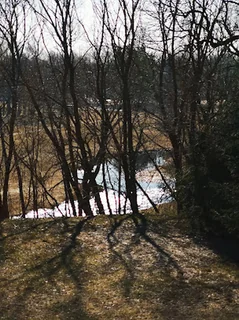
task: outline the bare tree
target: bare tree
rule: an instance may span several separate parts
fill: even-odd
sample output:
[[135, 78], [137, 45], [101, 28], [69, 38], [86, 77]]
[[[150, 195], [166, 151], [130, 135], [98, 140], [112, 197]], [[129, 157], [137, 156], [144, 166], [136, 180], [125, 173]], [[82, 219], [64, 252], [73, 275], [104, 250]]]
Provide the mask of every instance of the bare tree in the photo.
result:
[[[90, 203], [90, 199], [93, 195], [98, 207], [99, 213], [104, 213], [99, 193], [98, 187], [95, 180], [97, 175], [103, 158], [106, 138], [103, 132], [98, 131], [97, 127], [102, 127], [97, 119], [97, 113], [91, 113], [91, 109], [83, 104], [84, 100], [79, 89], [79, 85], [77, 77], [77, 69], [81, 62], [81, 57], [75, 55], [73, 48], [74, 44], [74, 30], [77, 20], [73, 20], [77, 15], [74, 1], [69, 0], [62, 3], [55, 1], [50, 4], [43, 0], [39, 2], [39, 7], [33, 8], [38, 19], [42, 20], [49, 29], [58, 47], [59, 55], [52, 55], [47, 49], [48, 59], [48, 65], [50, 68], [50, 76], [55, 84], [55, 92], [51, 91], [42, 71], [38, 53], [35, 54], [35, 59], [37, 74], [40, 84], [40, 89], [25, 81], [27, 87], [35, 109], [44, 129], [54, 146], [60, 161], [67, 196], [71, 203], [75, 215], [80, 214], [82, 209], [89, 216], [93, 215]], [[79, 167], [85, 171], [80, 189], [77, 173]], [[79, 212], [76, 212], [74, 201], [74, 194], [79, 202]], [[43, 43], [45, 38], [43, 35]]]
[[[97, 83], [98, 83], [97, 90], [105, 121], [114, 143], [114, 147], [117, 152], [116, 155], [122, 168], [126, 185], [126, 197], [130, 202], [131, 208], [134, 214], [138, 214], [136, 174], [136, 151], [134, 137], [134, 116], [133, 111], [134, 107], [132, 98], [131, 73], [134, 63], [134, 58], [136, 43], [137, 28], [139, 23], [140, 1], [127, 1], [121, 0], [116, 3], [109, 1], [102, 1], [98, 12], [100, 15], [102, 22], [101, 34], [98, 46], [95, 46], [96, 50], [96, 58], [98, 73]], [[106, 59], [109, 59], [110, 63], [114, 65], [114, 71], [118, 79], [118, 88], [117, 100], [121, 105], [120, 119], [117, 123], [111, 120], [105, 106], [107, 83], [113, 93], [112, 84], [109, 84], [109, 73], [106, 77]], [[118, 131], [116, 131], [116, 124], [118, 127]], [[113, 84], [117, 87], [117, 82]]]
[[20, 79], [20, 65], [26, 42], [27, 29], [26, 22], [26, 6], [25, 2], [14, 0], [9, 1], [2, 1], [0, 5], [1, 20], [0, 27], [0, 36], [2, 48], [1, 55], [1, 70], [6, 88], [3, 99], [8, 102], [8, 110], [6, 116], [1, 115], [1, 122], [0, 129], [2, 153], [2, 178], [3, 176], [0, 219], [8, 218], [9, 216], [8, 200], [9, 182], [12, 166], [12, 162], [14, 155], [14, 150], [15, 146], [14, 141], [14, 132], [16, 121], [18, 105], [18, 95]]
[[[210, 122], [220, 104], [220, 98], [213, 93], [213, 85], [218, 66], [227, 52], [229, 46], [237, 39], [237, 35], [232, 33], [229, 27], [229, 6], [236, 3], [229, 1], [189, 1], [173, 0], [169, 1], [151, 1], [152, 7], [148, 9], [148, 14], [153, 20], [152, 24], [156, 35], [158, 31], [158, 41], [151, 41], [150, 45], [156, 45], [157, 50], [158, 68], [155, 85], [155, 97], [158, 104], [158, 111], [157, 115], [160, 130], [166, 133], [171, 143], [176, 176], [176, 198], [178, 202], [178, 208], [180, 212], [188, 192], [193, 194], [191, 207], [198, 208], [207, 202], [203, 200], [204, 194], [202, 190], [203, 184], [200, 164], [200, 149], [203, 144], [203, 138], [210, 126]], [[193, 177], [189, 189], [185, 185], [186, 180], [182, 181], [183, 175]], [[207, 212], [207, 207], [202, 209]], [[158, 28], [155, 27], [158, 22]]]

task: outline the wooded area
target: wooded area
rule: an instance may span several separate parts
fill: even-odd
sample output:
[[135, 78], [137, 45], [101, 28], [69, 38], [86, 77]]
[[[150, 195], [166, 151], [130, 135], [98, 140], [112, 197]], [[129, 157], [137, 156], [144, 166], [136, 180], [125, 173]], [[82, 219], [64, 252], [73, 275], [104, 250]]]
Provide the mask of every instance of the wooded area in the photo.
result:
[[[10, 217], [9, 191], [12, 177], [17, 181], [20, 209], [23, 218], [31, 207], [36, 210], [41, 206], [55, 206], [58, 202], [53, 191], [61, 183], [64, 188], [64, 198], [72, 205], [75, 216], [81, 215], [83, 210], [87, 216], [93, 216], [90, 200], [94, 196], [99, 214], [104, 214], [96, 178], [102, 164], [109, 159], [117, 159], [126, 182], [125, 196], [130, 202], [132, 213], [138, 216], [136, 165], [137, 153], [151, 149], [164, 149], [172, 159], [175, 188], [172, 195], [177, 202], [178, 216], [188, 217], [193, 228], [197, 231], [210, 231], [222, 234], [237, 234], [239, 230], [239, 53], [238, 1], [229, 0], [147, 0], [107, 0], [95, 1], [93, 6], [95, 26], [94, 35], [85, 27], [79, 15], [81, 8], [77, 1], [40, 0], [36, 1], [5, 0], [0, 2], [0, 99], [1, 103], [0, 116], [0, 195], [0, 220]], [[79, 169], [84, 169], [84, 176], [80, 188], [77, 173]], [[56, 171], [60, 178], [53, 186], [51, 181]], [[80, 41], [83, 33], [86, 45]], [[161, 145], [162, 136], [168, 142]], [[79, 204], [79, 211], [75, 206], [75, 198]]]

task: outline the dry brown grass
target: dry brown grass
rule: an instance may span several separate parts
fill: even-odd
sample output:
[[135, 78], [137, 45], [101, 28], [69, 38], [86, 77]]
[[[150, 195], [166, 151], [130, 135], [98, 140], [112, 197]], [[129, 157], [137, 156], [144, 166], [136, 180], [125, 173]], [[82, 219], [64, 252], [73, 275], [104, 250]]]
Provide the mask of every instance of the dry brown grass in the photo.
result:
[[[29, 169], [33, 167], [31, 162], [35, 161], [37, 174], [44, 182], [44, 186], [58, 202], [62, 202], [65, 198], [64, 194], [64, 190], [60, 168], [53, 146], [43, 129], [39, 130], [37, 127], [28, 127], [26, 126], [17, 128], [14, 137], [18, 154], [23, 161], [22, 163], [20, 160], [20, 168], [22, 176], [25, 201], [28, 205], [27, 210], [31, 210], [33, 207], [32, 190], [30, 187], [31, 174]], [[15, 165], [13, 165], [13, 169], [11, 173], [9, 187], [8, 198], [10, 215], [15, 215], [21, 213], [21, 205], [19, 195], [19, 187], [17, 174]], [[51, 206], [47, 200], [46, 193], [39, 183], [38, 185], [38, 204], [44, 207], [49, 207]]]
[[[205, 319], [234, 320], [239, 318], [239, 277], [238, 266], [228, 261], [223, 260], [202, 243], [196, 243], [190, 235], [178, 229], [174, 221], [168, 217], [168, 209], [166, 204], [159, 215], [146, 213], [147, 224], [137, 225], [130, 215], [112, 218], [103, 216], [91, 220], [73, 219], [6, 221], [0, 224], [0, 295], [1, 299], [0, 318], [6, 320], [47, 319], [116, 320], [140, 319], [147, 320], [198, 320]], [[170, 206], [170, 216], [173, 217], [173, 207]]]
[[[29, 163], [31, 156], [37, 163], [37, 167], [38, 175], [45, 177], [45, 187], [59, 203], [65, 200], [64, 187], [62, 182], [62, 177], [59, 164], [52, 144], [43, 129], [38, 128], [35, 126], [26, 126], [24, 127], [17, 127], [14, 136], [15, 142], [19, 153], [26, 163]], [[145, 148], [150, 149], [157, 149], [160, 145], [169, 149], [170, 145], [167, 138], [156, 130], [157, 123], [153, 117], [143, 113], [135, 113], [135, 125], [136, 131], [134, 134], [135, 143], [137, 143], [140, 130], [143, 128], [145, 133], [142, 138], [141, 149]], [[21, 213], [21, 205], [19, 197], [19, 193], [18, 180], [16, 170], [13, 170], [11, 175], [8, 195], [9, 199], [9, 205], [10, 215], [15, 215]], [[33, 209], [32, 191], [29, 192], [30, 172], [23, 164], [20, 164], [21, 171], [23, 175], [23, 184], [26, 203], [29, 203], [27, 209], [28, 211]], [[40, 207], [51, 207], [47, 199], [46, 194], [43, 189], [39, 186], [38, 203]], [[85, 119], [94, 123], [99, 123], [99, 116], [92, 113], [90, 119]], [[93, 150], [97, 151], [96, 139], [93, 139], [89, 142], [92, 149]], [[114, 150], [113, 139], [109, 143], [110, 151]], [[34, 147], [38, 148], [37, 154], [33, 154]], [[66, 133], [62, 132], [63, 136], [66, 137]]]

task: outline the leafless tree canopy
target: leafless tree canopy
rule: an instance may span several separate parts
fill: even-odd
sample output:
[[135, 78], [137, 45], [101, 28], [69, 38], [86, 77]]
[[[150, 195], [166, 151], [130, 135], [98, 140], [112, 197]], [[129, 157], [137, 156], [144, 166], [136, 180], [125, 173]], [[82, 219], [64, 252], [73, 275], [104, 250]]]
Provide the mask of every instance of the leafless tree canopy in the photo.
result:
[[[209, 182], [211, 151], [206, 148], [209, 137], [215, 135], [217, 122], [228, 112], [226, 105], [232, 104], [233, 81], [237, 84], [239, 26], [238, 17], [239, 6], [237, 1], [223, 0], [175, 0], [163, 1], [121, 0], [113, 1], [108, 0], [94, 1], [90, 19], [95, 22], [94, 28], [87, 24], [83, 9], [77, 1], [39, 0], [31, 1], [3, 0], [0, 5], [1, 20], [0, 25], [0, 64], [1, 102], [0, 125], [1, 155], [0, 191], [1, 219], [9, 217], [9, 191], [11, 178], [17, 181], [20, 211], [24, 217], [29, 207], [37, 211], [41, 205], [52, 206], [58, 205], [57, 189], [60, 185], [64, 191], [64, 199], [71, 204], [75, 217], [83, 212], [88, 216], [93, 216], [90, 200], [94, 198], [99, 214], [105, 214], [96, 177], [102, 166], [112, 159], [117, 160], [119, 165], [119, 180], [125, 176], [125, 196], [129, 201], [133, 213], [138, 215], [137, 190], [139, 186], [136, 175], [137, 169], [137, 155], [142, 151], [146, 152], [151, 148], [166, 150], [172, 160], [175, 185], [172, 195], [177, 201], [179, 214], [190, 199], [191, 206], [206, 214], [210, 211], [209, 204], [204, 198], [202, 189], [209, 188]], [[84, 172], [81, 184], [78, 178], [79, 168]], [[155, 164], [155, 169], [161, 172], [162, 178], [166, 181], [161, 169]], [[235, 168], [230, 163], [228, 171], [235, 172]], [[165, 137], [166, 145], [161, 144], [160, 137]]]

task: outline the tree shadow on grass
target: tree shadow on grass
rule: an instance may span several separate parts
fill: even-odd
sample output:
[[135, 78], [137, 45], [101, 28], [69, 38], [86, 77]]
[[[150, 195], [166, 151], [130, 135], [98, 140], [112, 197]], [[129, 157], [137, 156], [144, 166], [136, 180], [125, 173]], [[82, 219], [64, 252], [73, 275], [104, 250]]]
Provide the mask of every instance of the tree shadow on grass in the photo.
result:
[[[181, 259], [177, 262], [171, 253], [170, 249], [166, 250], [161, 238], [165, 241], [171, 241], [179, 246], [183, 236], [174, 235], [160, 224], [155, 224], [144, 216], [137, 217], [129, 215], [117, 220], [113, 219], [110, 230], [107, 237], [109, 248], [115, 258], [124, 270], [121, 286], [124, 296], [141, 303], [150, 305], [154, 313], [154, 319], [174, 320], [191, 320], [212, 319], [233, 320], [239, 318], [239, 309], [236, 302], [236, 293], [239, 288], [238, 282], [232, 283], [230, 279], [220, 277], [220, 270], [217, 277], [213, 276], [216, 270], [212, 272], [212, 276], [205, 273], [208, 278], [201, 277], [197, 274], [188, 281], [184, 276], [184, 265], [181, 265]], [[134, 251], [135, 245], [142, 240], [145, 240], [136, 251], [141, 249], [147, 244], [151, 249], [149, 259], [154, 251], [154, 256], [158, 256], [158, 264], [151, 261], [147, 264], [147, 259], [142, 259], [142, 263], [135, 258]], [[145, 268], [150, 268], [146, 272], [140, 265], [146, 262]], [[124, 231], [129, 234], [127, 242], [124, 237]], [[193, 262], [189, 262], [189, 270]], [[111, 260], [109, 264], [113, 264]]]
[[[61, 224], [59, 241], [63, 241], [59, 245], [56, 251], [52, 251], [50, 256], [42, 257], [41, 261], [32, 262], [31, 266], [27, 265], [21, 273], [5, 280], [5, 285], [17, 292], [13, 292], [11, 300], [9, 299], [9, 295], [5, 290], [5, 294], [1, 300], [6, 302], [0, 310], [0, 319], [19, 319], [53, 319], [57, 316], [60, 319], [71, 319], [94, 320], [94, 318], [87, 313], [83, 306], [81, 298], [83, 291], [82, 286], [84, 271], [84, 258], [81, 254], [81, 247], [78, 238], [83, 228], [89, 219], [80, 220], [77, 224], [70, 225], [68, 219], [62, 219], [46, 223], [38, 223], [36, 228], [43, 226], [50, 231], [53, 227], [56, 228]], [[35, 241], [35, 233], [31, 234], [31, 230], [26, 229], [27, 234], [26, 237], [27, 241]], [[13, 234], [7, 236], [8, 242]], [[71, 290], [68, 295], [67, 290]], [[76, 255], [79, 257], [75, 260]], [[19, 235], [21, 233], [15, 232]], [[31, 304], [34, 306], [32, 309]]]
[[[117, 230], [127, 221], [130, 220], [133, 222], [134, 226], [133, 226], [131, 242], [127, 245], [129, 247], [135, 243], [136, 243], [142, 239], [148, 243], [155, 249], [158, 254], [160, 259], [167, 265], [171, 265], [174, 268], [180, 273], [180, 267], [170, 254], [151, 237], [148, 233], [148, 223], [147, 219], [144, 215], [140, 214], [136, 216], [134, 215], [129, 215], [124, 217], [123, 219], [117, 220], [112, 223], [110, 232], [108, 234], [107, 238], [109, 245], [109, 249], [113, 250], [115, 245], [119, 243], [120, 239], [116, 235]], [[162, 233], [165, 237], [167, 234], [167, 232]]]
[[[28, 264], [20, 271], [4, 279], [0, 288], [8, 288], [16, 293], [0, 292], [1, 298], [0, 319], [22, 320], [29, 319], [79, 319], [83, 320], [106, 319], [122, 319], [129, 320], [129, 316], [120, 310], [132, 309], [147, 312], [147, 308], [154, 314], [150, 319], [178, 320], [195, 319], [214, 319], [231, 320], [237, 319], [239, 313], [236, 309], [234, 292], [238, 289], [238, 283], [232, 284], [229, 279], [214, 278], [209, 282], [197, 276], [187, 283], [181, 273], [181, 260], [175, 261], [172, 250], [163, 244], [168, 241], [180, 243], [164, 224], [155, 222], [147, 217], [126, 215], [126, 216], [104, 219], [103, 227], [98, 221], [91, 224], [88, 219], [81, 220], [61, 219], [54, 221], [36, 223], [35, 229], [29, 230], [30, 225], [25, 227], [26, 233], [21, 234], [20, 241], [32, 244], [34, 249], [39, 248], [38, 244], [52, 248], [52, 252], [47, 251], [47, 255]], [[13, 242], [10, 250], [16, 250], [15, 245], [18, 236], [14, 237], [14, 232], [7, 233], [2, 229], [3, 245]], [[86, 309], [86, 299], [90, 299], [94, 306], [93, 312], [102, 315], [92, 316]], [[96, 264], [92, 263], [90, 273], [86, 273], [85, 266], [89, 267], [88, 258], [97, 259]], [[116, 298], [116, 305], [109, 309], [103, 309], [106, 302], [115, 303]], [[87, 291], [88, 279], [92, 281], [89, 292]], [[86, 246], [82, 239], [88, 240], [91, 246]], [[9, 259], [9, 249], [3, 254]], [[99, 246], [93, 247], [95, 241], [99, 241]], [[209, 311], [220, 302], [221, 306]], [[141, 315], [134, 313], [136, 320]], [[44, 237], [44, 233], [49, 233], [50, 237]], [[19, 230], [15, 230], [18, 235], [21, 230], [21, 224]], [[117, 300], [123, 304], [117, 307]], [[106, 240], [104, 232], [109, 232]], [[97, 285], [98, 293], [93, 291]], [[95, 273], [92, 268], [99, 268]], [[31, 251], [31, 246], [26, 249]], [[92, 248], [92, 252], [86, 251]], [[89, 237], [93, 237], [91, 242]], [[142, 262], [146, 262], [145, 267]]]
[[[170, 269], [175, 271], [178, 277], [182, 277], [182, 271], [176, 260], [158, 243], [148, 233], [148, 222], [145, 216], [141, 214], [136, 216], [132, 215], [128, 215], [118, 220], [112, 219], [111, 228], [107, 236], [108, 245], [110, 250], [115, 258], [123, 267], [125, 271], [124, 277], [122, 281], [122, 286], [124, 289], [124, 293], [125, 297], [129, 297], [133, 286], [136, 280], [135, 267], [134, 259], [131, 253], [134, 246], [138, 244], [143, 240], [152, 248], [155, 253], [157, 257], [158, 263], [155, 268], [160, 268], [164, 270]], [[131, 223], [130, 238], [127, 242], [122, 241], [123, 234], [125, 230], [127, 223]]]

